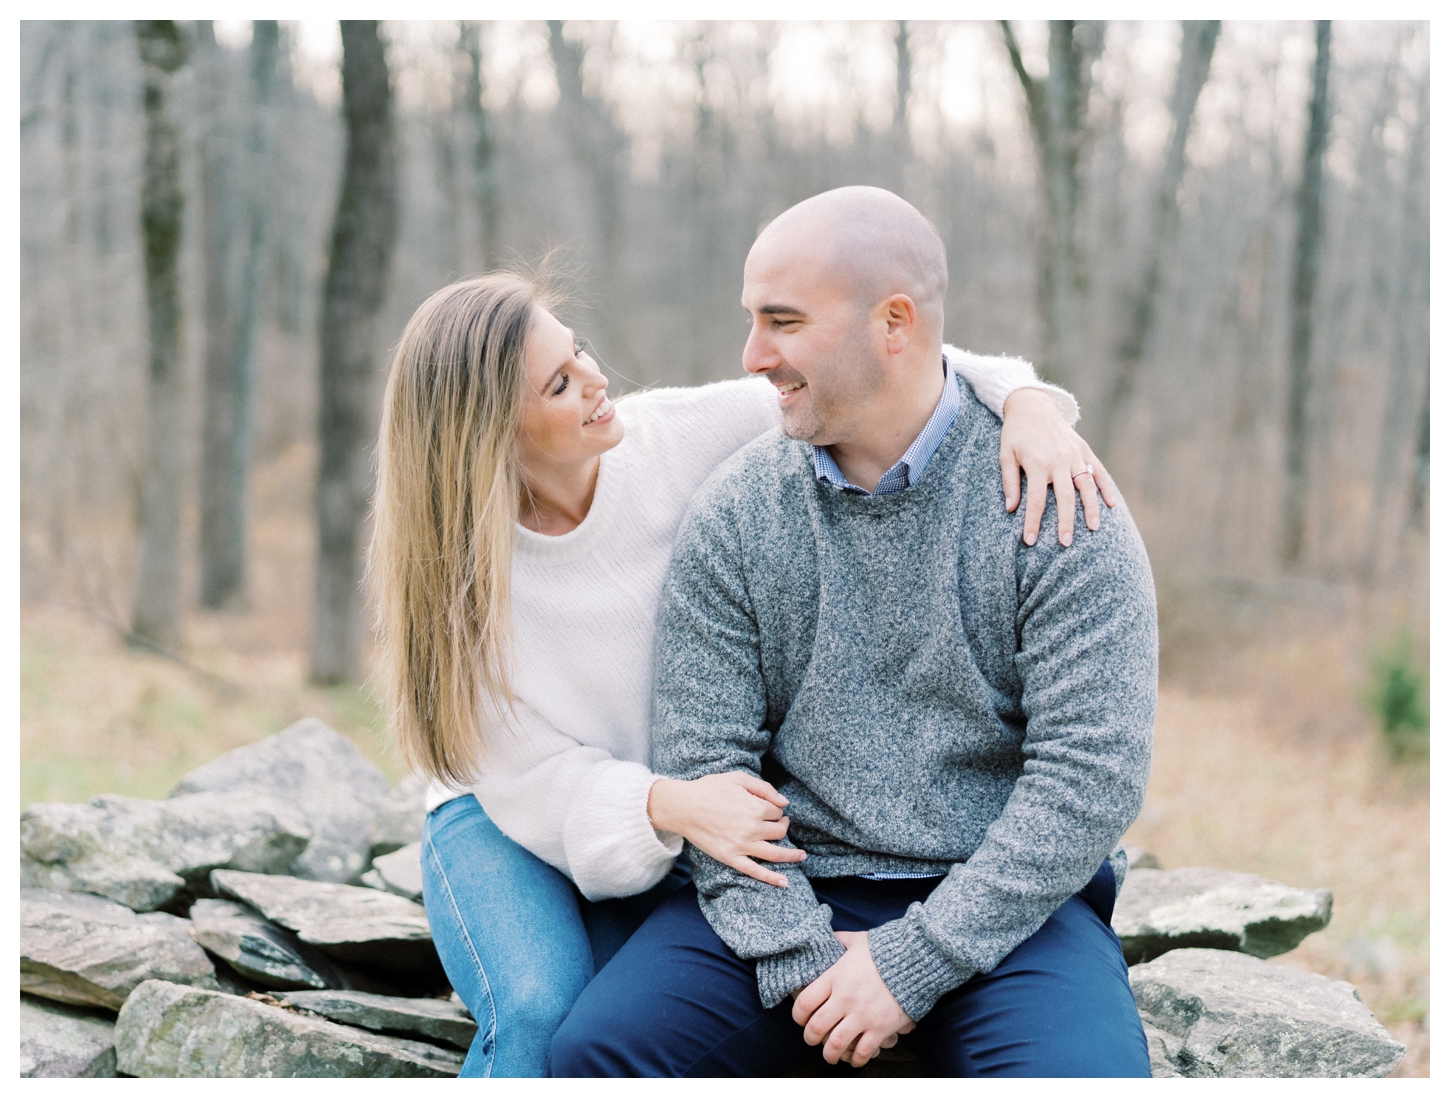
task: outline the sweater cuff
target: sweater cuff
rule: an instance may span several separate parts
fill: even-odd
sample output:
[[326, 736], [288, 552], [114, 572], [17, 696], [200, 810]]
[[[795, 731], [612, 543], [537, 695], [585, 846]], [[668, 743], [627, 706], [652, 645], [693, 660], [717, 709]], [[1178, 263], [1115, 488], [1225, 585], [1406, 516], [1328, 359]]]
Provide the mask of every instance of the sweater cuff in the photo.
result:
[[988, 356], [971, 353], [950, 344], [943, 344], [943, 352], [951, 367], [967, 381], [978, 401], [1000, 419], [1004, 417], [1005, 400], [1018, 388], [1036, 388], [1046, 393], [1069, 426], [1075, 425], [1081, 413], [1074, 394], [1039, 378], [1032, 365], [1023, 359], [1010, 356]]
[[961, 967], [938, 950], [919, 923], [921, 905], [915, 902], [902, 917], [870, 930], [867, 937], [872, 959], [883, 981], [904, 1012], [914, 1021], [920, 1021], [932, 1008], [940, 997], [964, 983], [974, 974], [974, 969]]
[[1043, 391], [1052, 401], [1057, 410], [1069, 427], [1075, 426], [1080, 417], [1080, 407], [1075, 397], [1071, 392], [1051, 383], [1037, 379], [1030, 382], [1026, 381], [1013, 388], [1034, 388]]
[[815, 939], [785, 952], [762, 958], [757, 961], [757, 982], [762, 1005], [769, 1009], [788, 999], [792, 994], [806, 987], [831, 967], [846, 951], [834, 934], [828, 933], [823, 938]]
[[601, 769], [595, 782], [568, 817], [566, 840], [569, 863], [576, 885], [588, 901], [631, 895], [649, 889], [666, 875], [683, 848], [682, 837], [654, 829], [647, 812], [649, 790], [658, 777], [641, 764], [613, 761]]

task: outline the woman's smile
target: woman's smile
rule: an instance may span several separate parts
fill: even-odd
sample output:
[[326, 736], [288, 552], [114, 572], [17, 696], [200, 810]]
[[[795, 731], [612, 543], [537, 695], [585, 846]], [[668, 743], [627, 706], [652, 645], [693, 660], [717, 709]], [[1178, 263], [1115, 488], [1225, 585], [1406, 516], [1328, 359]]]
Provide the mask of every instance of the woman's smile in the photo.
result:
[[614, 413], [614, 406], [608, 398], [604, 397], [588, 418], [584, 421], [583, 426], [587, 427], [599, 423], [606, 423], [613, 419]]

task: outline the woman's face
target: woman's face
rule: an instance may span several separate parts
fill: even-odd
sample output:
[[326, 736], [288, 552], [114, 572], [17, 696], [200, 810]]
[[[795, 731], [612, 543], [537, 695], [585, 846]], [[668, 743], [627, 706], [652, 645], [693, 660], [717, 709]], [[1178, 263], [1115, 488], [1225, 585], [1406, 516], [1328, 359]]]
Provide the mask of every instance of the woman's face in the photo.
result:
[[608, 382], [589, 355], [583, 351], [583, 341], [546, 310], [538, 309], [529, 335], [526, 352], [526, 388], [518, 446], [523, 468], [535, 477], [551, 468], [573, 466], [589, 461], [617, 445], [624, 436], [624, 428], [605, 392]]

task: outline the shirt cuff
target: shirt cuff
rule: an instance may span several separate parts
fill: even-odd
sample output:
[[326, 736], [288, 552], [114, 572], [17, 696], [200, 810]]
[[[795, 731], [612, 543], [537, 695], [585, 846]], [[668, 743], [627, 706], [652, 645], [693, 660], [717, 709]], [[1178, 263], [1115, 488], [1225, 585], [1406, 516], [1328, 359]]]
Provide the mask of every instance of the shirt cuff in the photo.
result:
[[1078, 403], [1073, 394], [1062, 388], [1040, 379], [1030, 363], [1020, 358], [1009, 356], [989, 356], [974, 354], [950, 344], [943, 344], [943, 352], [950, 366], [967, 381], [978, 401], [999, 418], [1003, 418], [1005, 399], [1018, 388], [1037, 388], [1047, 394], [1069, 426], [1075, 425], [1080, 415]]

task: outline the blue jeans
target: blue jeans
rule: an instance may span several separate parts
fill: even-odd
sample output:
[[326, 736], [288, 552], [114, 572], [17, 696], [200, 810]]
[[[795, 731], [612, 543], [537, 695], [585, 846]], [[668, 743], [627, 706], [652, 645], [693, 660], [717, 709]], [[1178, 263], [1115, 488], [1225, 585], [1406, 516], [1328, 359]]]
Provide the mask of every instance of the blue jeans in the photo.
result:
[[[694, 887], [684, 888], [663, 902], [605, 970], [587, 987], [553, 1041], [549, 1068], [552, 1076], [663, 1076], [667, 1077], [776, 1076], [823, 1064], [820, 1048], [806, 1045], [787, 1001], [767, 1011], [760, 1003], [754, 962], [741, 961], [724, 944], [701, 915]], [[1115, 892], [1110, 866], [1105, 862], [1089, 885], [1068, 900], [990, 973], [980, 974], [945, 995], [901, 1042], [917, 1054], [926, 1075], [941, 1077], [1149, 1077], [1148, 1051], [1119, 942], [1109, 925]], [[811, 881], [818, 899], [831, 906], [835, 930], [864, 931], [900, 916], [911, 903], [924, 901], [941, 879], [876, 881], [852, 877]], [[850, 1076], [849, 1064], [828, 1073]]]
[[583, 989], [659, 903], [689, 880], [688, 863], [682, 860], [658, 886], [637, 896], [593, 902], [585, 900], [567, 877], [501, 833], [471, 794], [444, 803], [426, 817], [422, 839], [423, 894], [434, 943], [451, 983], [480, 1025], [460, 1075], [467, 1077], [541, 1077], [544, 1073], [550, 1040]]

